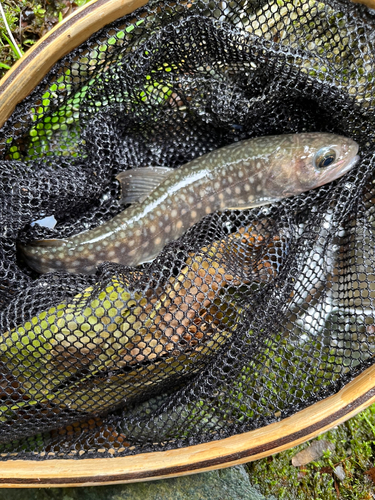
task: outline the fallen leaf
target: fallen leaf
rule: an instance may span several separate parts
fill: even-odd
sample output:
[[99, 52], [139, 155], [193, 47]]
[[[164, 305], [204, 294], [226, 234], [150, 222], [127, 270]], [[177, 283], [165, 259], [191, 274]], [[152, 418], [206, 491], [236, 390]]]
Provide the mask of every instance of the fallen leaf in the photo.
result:
[[319, 469], [319, 472], [322, 474], [332, 474], [333, 470], [332, 467], [328, 466], [324, 467], [323, 467]]
[[374, 467], [370, 469], [366, 471], [365, 470], [365, 474], [369, 476], [371, 480], [375, 483], [375, 467]]
[[336, 445], [326, 440], [319, 440], [313, 442], [310, 446], [298, 453], [292, 458], [292, 465], [296, 467], [307, 464], [318, 459], [322, 456], [324, 451], [331, 450], [329, 451], [334, 451]]

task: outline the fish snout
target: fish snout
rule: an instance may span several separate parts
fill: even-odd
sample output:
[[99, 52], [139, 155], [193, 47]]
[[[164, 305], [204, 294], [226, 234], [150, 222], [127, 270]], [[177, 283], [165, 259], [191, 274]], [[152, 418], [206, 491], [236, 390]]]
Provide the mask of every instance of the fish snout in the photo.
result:
[[344, 142], [342, 146], [342, 152], [344, 157], [349, 160], [350, 159], [354, 158], [357, 154], [359, 149], [359, 145], [353, 140], [349, 138], [346, 139], [348, 140]]

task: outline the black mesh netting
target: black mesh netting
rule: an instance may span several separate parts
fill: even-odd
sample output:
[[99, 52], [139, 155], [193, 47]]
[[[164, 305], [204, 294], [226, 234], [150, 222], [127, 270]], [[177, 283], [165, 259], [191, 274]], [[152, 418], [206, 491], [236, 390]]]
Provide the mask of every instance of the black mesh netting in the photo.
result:
[[[1, 162], [0, 329], [2, 333], [0, 381], [0, 456], [28, 458], [119, 455], [195, 444], [240, 433], [279, 420], [331, 394], [371, 364], [375, 349], [375, 224], [373, 163], [375, 156], [375, 19], [365, 7], [338, 1], [294, 0], [244, 0], [191, 2], [153, 2], [100, 31], [57, 64], [34, 91], [16, 109], [1, 131]], [[334, 132], [354, 138], [360, 145], [361, 163], [348, 175], [318, 189], [263, 208], [209, 214], [176, 241], [168, 244], [154, 262], [131, 268], [104, 262], [94, 276], [53, 273], [41, 276], [30, 270], [17, 251], [17, 243], [42, 238], [63, 238], [101, 224], [122, 210], [117, 172], [156, 164], [177, 167], [211, 150], [244, 138], [305, 131]], [[34, 222], [54, 214], [57, 224], [52, 230]]]

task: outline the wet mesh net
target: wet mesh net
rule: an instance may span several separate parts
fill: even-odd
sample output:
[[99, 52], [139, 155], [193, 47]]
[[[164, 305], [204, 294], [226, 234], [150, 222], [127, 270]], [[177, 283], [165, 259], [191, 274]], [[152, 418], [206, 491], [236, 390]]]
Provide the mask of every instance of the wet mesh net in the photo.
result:
[[[0, 211], [0, 329], [2, 333], [0, 365], [0, 456], [25, 458], [118, 456], [197, 444], [248, 431], [286, 417], [335, 392], [370, 365], [375, 351], [375, 290], [374, 135], [375, 17], [366, 7], [338, 1], [295, 0], [193, 1], [179, 3], [154, 1], [101, 30], [59, 62], [17, 108], [1, 130]], [[59, 272], [39, 276], [26, 265], [17, 249], [18, 242], [47, 238], [63, 238], [96, 227], [121, 211], [118, 172], [152, 165], [179, 166], [207, 152], [248, 137], [311, 131], [333, 132], [352, 137], [360, 144], [361, 163], [348, 175], [318, 189], [268, 206], [241, 211], [229, 210], [208, 215], [176, 241], [168, 243], [155, 261], [131, 268], [108, 262], [99, 265], [96, 275], [76, 275]], [[57, 222], [53, 230], [35, 222], [53, 214]]]

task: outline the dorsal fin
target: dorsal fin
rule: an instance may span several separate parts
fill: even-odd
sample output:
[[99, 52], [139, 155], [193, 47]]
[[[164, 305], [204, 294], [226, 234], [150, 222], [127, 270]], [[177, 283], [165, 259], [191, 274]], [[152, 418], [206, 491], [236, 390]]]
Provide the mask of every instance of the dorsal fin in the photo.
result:
[[122, 194], [120, 202], [124, 204], [130, 203], [141, 202], [162, 182], [175, 170], [173, 168], [165, 167], [143, 167], [135, 169], [131, 169], [120, 173], [115, 178], [120, 182]]

